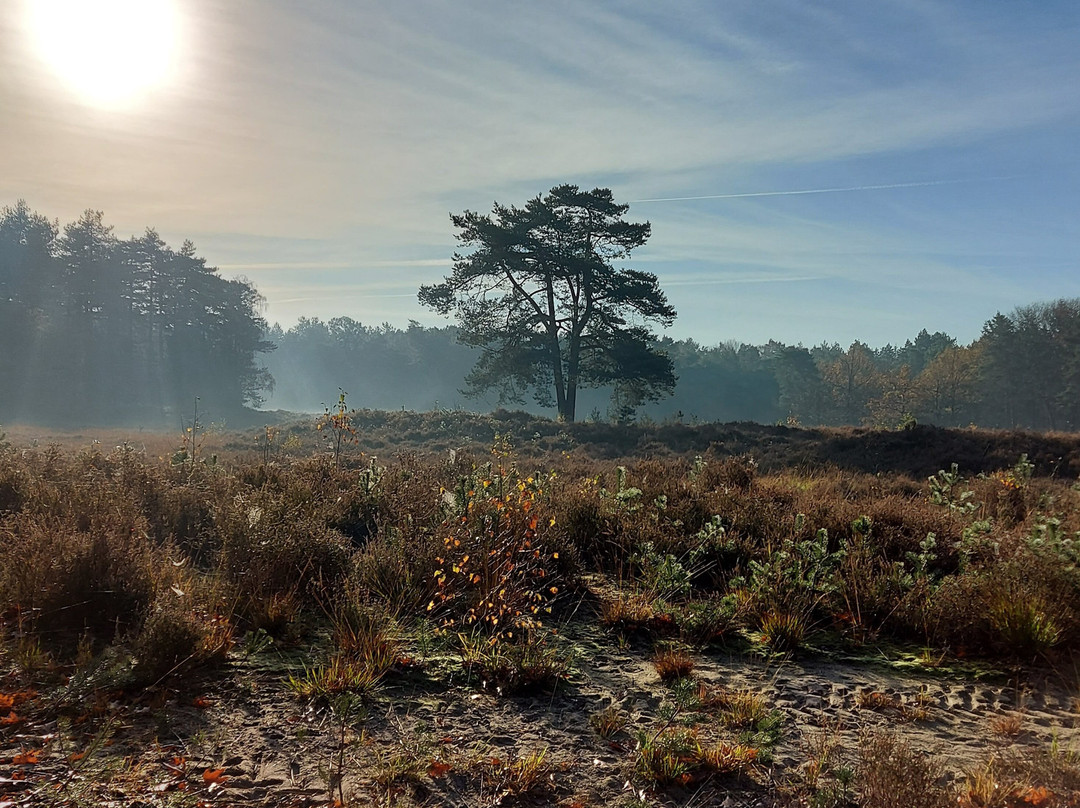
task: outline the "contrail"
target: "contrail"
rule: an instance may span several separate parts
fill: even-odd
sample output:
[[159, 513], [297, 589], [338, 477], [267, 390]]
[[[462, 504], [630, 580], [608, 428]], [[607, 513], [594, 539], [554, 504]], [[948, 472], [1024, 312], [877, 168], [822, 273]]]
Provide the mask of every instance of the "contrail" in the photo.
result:
[[990, 177], [988, 178], [944, 180], [857, 186], [811, 189], [772, 191], [665, 198], [657, 198], [633, 200], [637, 203], [643, 203], [744, 198], [819, 194], [877, 190], [936, 186], [997, 180], [1012, 179], [1012, 177]]

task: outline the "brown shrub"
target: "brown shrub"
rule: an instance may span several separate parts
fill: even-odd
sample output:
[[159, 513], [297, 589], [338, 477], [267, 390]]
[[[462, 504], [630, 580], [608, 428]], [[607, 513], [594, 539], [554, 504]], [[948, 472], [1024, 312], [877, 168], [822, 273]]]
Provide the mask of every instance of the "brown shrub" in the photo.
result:
[[860, 740], [857, 773], [858, 804], [867, 808], [944, 808], [952, 804], [951, 796], [938, 784], [944, 772], [939, 762], [928, 754], [915, 751], [894, 733], [880, 732], [866, 735]]
[[16, 611], [36, 631], [52, 635], [58, 645], [69, 645], [77, 634], [87, 630], [99, 639], [108, 641], [138, 620], [151, 601], [169, 566], [165, 556], [150, 545], [139, 525], [105, 524], [94, 518], [84, 531], [70, 519], [23, 513], [14, 519], [0, 533], [0, 602], [4, 611]]

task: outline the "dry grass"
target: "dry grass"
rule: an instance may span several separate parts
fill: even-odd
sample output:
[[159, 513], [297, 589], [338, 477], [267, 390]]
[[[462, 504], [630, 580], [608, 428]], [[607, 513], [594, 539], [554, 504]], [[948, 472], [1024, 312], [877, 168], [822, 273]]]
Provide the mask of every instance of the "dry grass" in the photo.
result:
[[669, 682], [688, 677], [694, 669], [694, 660], [692, 655], [685, 649], [678, 646], [659, 646], [652, 657], [652, 663], [662, 682]]
[[745, 772], [754, 765], [758, 757], [758, 750], [751, 747], [723, 742], [709, 744], [702, 741], [696, 729], [668, 727], [652, 733], [642, 732], [638, 734], [636, 752], [638, 773], [646, 780], [661, 786], [677, 785], [686, 787], [712, 775]]
[[[1080, 524], [1080, 495], [1061, 480], [1034, 480], [1019, 494], [997, 497], [1000, 480], [971, 478], [957, 485], [978, 505], [969, 513], [932, 501], [925, 479], [822, 468], [811, 475], [769, 471], [768, 464], [707, 454], [699, 464], [680, 458], [600, 462], [579, 454], [540, 461], [487, 453], [430, 456], [403, 455], [382, 465], [346, 455], [340, 467], [321, 456], [252, 463], [223, 456], [220, 464], [182, 468], [132, 449], [69, 451], [32, 448], [0, 452], [0, 651], [17, 676], [62, 676], [109, 653], [133, 676], [119, 684], [130, 689], [227, 658], [235, 634], [264, 629], [279, 647], [299, 643], [317, 650], [314, 663], [290, 680], [295, 694], [330, 701], [339, 693], [371, 694], [382, 686], [421, 631], [434, 632], [439, 646], [423, 676], [461, 681], [455, 650], [471, 684], [492, 693], [560, 690], [570, 670], [555, 625], [594, 619], [638, 647], [662, 638], [652, 662], [664, 682], [688, 680], [696, 664], [685, 643], [725, 642], [734, 654], [751, 638], [786, 654], [832, 631], [834, 641], [916, 643], [947, 665], [956, 651], [1011, 665], [1057, 663], [1080, 639], [1080, 587], [1067, 557]], [[850, 789], [863, 806], [1062, 804], [1080, 787], [1077, 759], [1060, 749], [1014, 756], [997, 743], [998, 756], [973, 769], [959, 792], [940, 788], [940, 764], [889, 733], [863, 737]], [[694, 787], [713, 775], [754, 771], [780, 731], [780, 718], [760, 693], [684, 681], [671, 687], [693, 691], [679, 707], [696, 728], [669, 723], [638, 736], [632, 781]], [[460, 771], [487, 798], [554, 800], [550, 755], [539, 749], [503, 760], [478, 758]], [[836, 787], [834, 805], [850, 805], [834, 741], [822, 740], [802, 770], [812, 788]], [[930, 718], [930, 699], [869, 690], [858, 694], [858, 705], [902, 722]], [[389, 800], [399, 782], [415, 782], [424, 755], [384, 759], [378, 793]], [[613, 704], [588, 720], [603, 739], [626, 731], [630, 718]], [[1022, 713], [992, 718], [985, 733], [1007, 741], [1024, 732]], [[823, 535], [820, 556], [795, 551]]]
[[624, 730], [628, 722], [629, 718], [625, 712], [615, 705], [611, 704], [599, 711], [589, 715], [589, 724], [602, 739], [609, 740]]
[[1023, 729], [1025, 715], [1020, 712], [1012, 712], [997, 716], [992, 717], [989, 721], [989, 727], [992, 734], [997, 737], [1004, 740], [1012, 740], [1019, 736]]
[[[117, 449], [30, 448], [0, 452], [0, 615], [46, 655], [64, 659], [87, 634], [98, 649], [140, 635], [159, 636], [163, 625], [142, 627], [175, 590], [183, 591], [188, 614], [219, 615], [241, 631], [264, 629], [282, 642], [296, 642], [335, 611], [344, 591], [384, 609], [406, 625], [430, 618], [448, 630], [518, 639], [584, 593], [583, 575], [596, 575], [600, 622], [629, 638], [678, 636], [702, 645], [753, 630], [768, 648], [785, 654], [804, 646], [811, 626], [853, 640], [915, 641], [938, 654], [960, 651], [1027, 665], [1057, 659], [1080, 640], [1080, 595], [1066, 540], [1080, 525], [1080, 496], [1059, 480], [1034, 479], [1017, 486], [1024, 503], [1012, 528], [976, 521], [994, 514], [988, 503], [1003, 485], [998, 477], [956, 479], [950, 498], [978, 504], [971, 511], [934, 501], [923, 479], [825, 469], [810, 476], [771, 471], [768, 463], [707, 453], [701, 461], [655, 458], [616, 465], [576, 454], [540, 462], [502, 453], [458, 453], [451, 461], [406, 454], [384, 465], [358, 457], [344, 457], [340, 467], [323, 456], [232, 459], [222, 438], [218, 465], [172, 466], [166, 453], [143, 452], [110, 436]], [[510, 684], [516, 668], [559, 668], [515, 650], [520, 662], [473, 650], [466, 654], [469, 668]], [[677, 678], [693, 671], [688, 657], [667, 653], [657, 658], [662, 677]], [[194, 642], [183, 619], [172, 620], [177, 649]], [[805, 555], [817, 536], [827, 536], [826, 556]], [[162, 661], [178, 657], [156, 638]], [[374, 413], [360, 427], [382, 429]], [[504, 413], [500, 426], [525, 427]], [[910, 718], [926, 706], [904, 703]], [[778, 547], [790, 555], [774, 564]]]
[[947, 792], [940, 788], [939, 783], [943, 770], [940, 763], [932, 756], [915, 751], [895, 734], [886, 732], [863, 735], [860, 743], [856, 782], [860, 805], [877, 808], [945, 808], [953, 803]]

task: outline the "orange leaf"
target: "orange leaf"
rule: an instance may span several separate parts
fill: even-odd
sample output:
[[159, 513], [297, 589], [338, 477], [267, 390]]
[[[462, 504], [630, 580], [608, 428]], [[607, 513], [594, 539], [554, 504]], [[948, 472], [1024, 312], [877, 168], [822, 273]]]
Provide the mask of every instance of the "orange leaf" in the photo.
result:
[[33, 750], [33, 751], [22, 753], [14, 756], [12, 762], [15, 765], [30, 765], [37, 764], [40, 758], [41, 750]]
[[225, 769], [206, 769], [203, 773], [202, 778], [205, 784], [223, 784], [228, 779], [224, 774]]
[[26, 691], [21, 691], [8, 694], [0, 693], [0, 709], [10, 709], [24, 702], [31, 700], [36, 697], [37, 693], [31, 689]]
[[86, 757], [87, 753], [88, 752], [84, 751], [83, 752], [71, 754], [68, 758], [68, 761], [73, 763], [81, 760]]
[[0, 726], [12, 726], [25, 720], [17, 715], [16, 714], [12, 709], [6, 717], [0, 718]]
[[1041, 786], [1030, 788], [1028, 792], [1024, 797], [1024, 802], [1036, 806], [1041, 806], [1048, 803], [1054, 797], [1054, 793], [1045, 787]]
[[193, 701], [193, 705], [197, 708], [202, 709], [206, 709], [210, 707], [212, 703], [209, 698], [203, 697], [196, 697]]
[[429, 777], [436, 779], [443, 777], [452, 768], [451, 764], [433, 760], [427, 772]]

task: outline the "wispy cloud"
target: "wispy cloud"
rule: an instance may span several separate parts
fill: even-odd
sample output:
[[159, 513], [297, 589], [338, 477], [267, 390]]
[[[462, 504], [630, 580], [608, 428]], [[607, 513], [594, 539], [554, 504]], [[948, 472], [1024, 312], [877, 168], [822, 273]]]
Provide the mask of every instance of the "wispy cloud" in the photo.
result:
[[988, 178], [924, 181], [871, 185], [809, 189], [751, 192], [643, 199], [633, 200], [634, 204], [649, 203], [748, 198], [763, 197], [808, 195], [866, 191], [928, 187], [1013, 179], [1013, 177], [992, 177]]
[[717, 277], [699, 276], [693, 277], [665, 276], [664, 283], [665, 288], [695, 286], [733, 285], [779, 283], [794, 283], [816, 281], [825, 279], [829, 276], [820, 275], [794, 276], [790, 275], [764, 276], [751, 276]]

